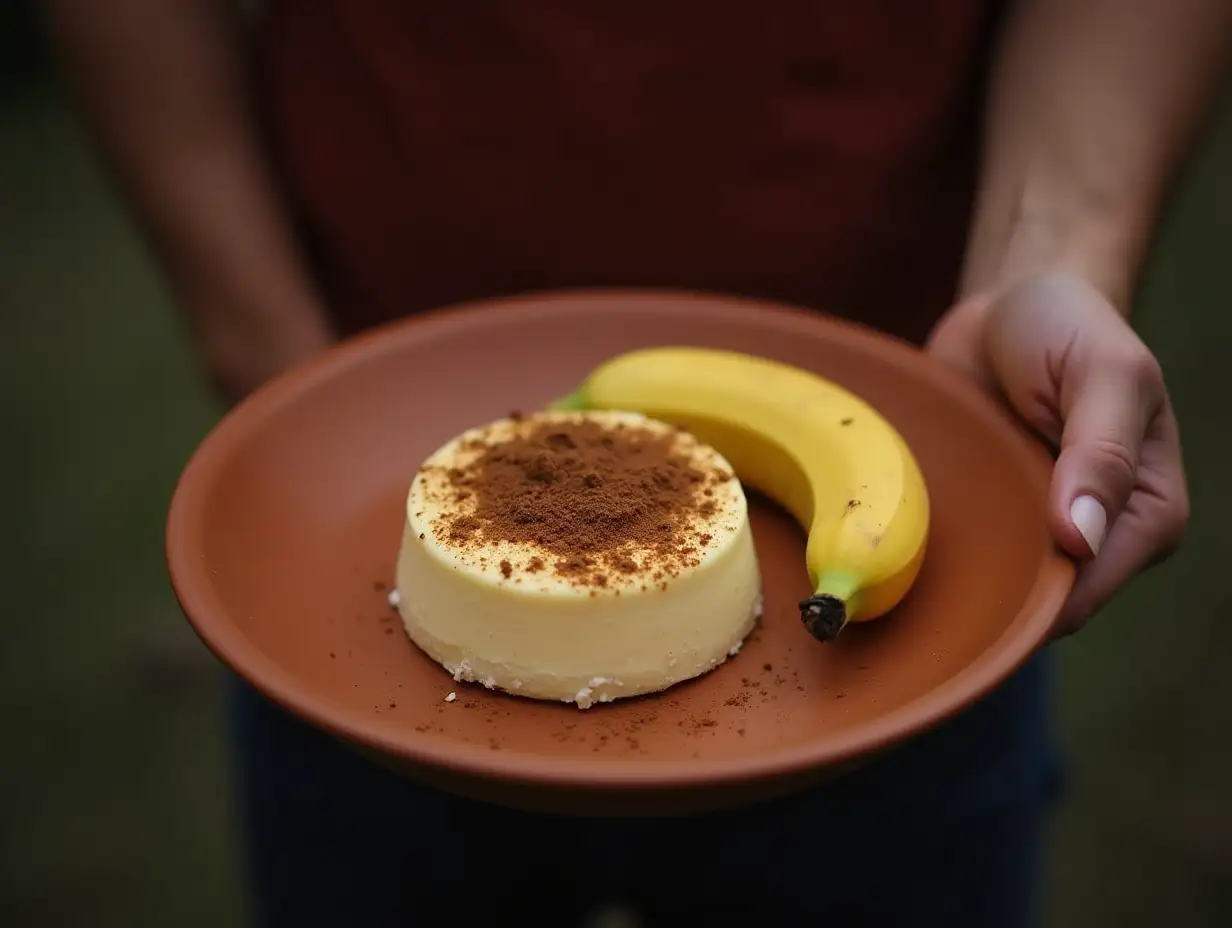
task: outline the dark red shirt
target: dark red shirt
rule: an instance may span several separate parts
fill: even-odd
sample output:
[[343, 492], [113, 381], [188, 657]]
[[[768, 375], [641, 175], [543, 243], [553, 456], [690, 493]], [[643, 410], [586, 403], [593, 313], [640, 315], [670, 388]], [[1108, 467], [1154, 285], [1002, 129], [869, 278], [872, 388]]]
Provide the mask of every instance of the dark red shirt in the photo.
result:
[[983, 71], [995, 6], [985, 0], [673, 0], [487, 0], [477, 3], [416, 3], [405, 0], [272, 0], [258, 38], [258, 84], [272, 148], [344, 331], [351, 331], [407, 313], [465, 299], [553, 287], [631, 285], [701, 288], [782, 299], [848, 316], [919, 341], [951, 300], [961, 259], [974, 180]]

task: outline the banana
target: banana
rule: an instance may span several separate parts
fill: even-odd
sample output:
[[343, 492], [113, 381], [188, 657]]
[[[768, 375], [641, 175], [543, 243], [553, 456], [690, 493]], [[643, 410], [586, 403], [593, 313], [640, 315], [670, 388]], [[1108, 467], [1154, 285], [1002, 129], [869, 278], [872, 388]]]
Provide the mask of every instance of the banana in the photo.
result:
[[574, 392], [552, 404], [554, 409], [608, 409], [635, 412], [683, 427], [727, 457], [740, 480], [783, 506], [807, 532], [806, 565], [814, 594], [799, 603], [802, 621], [812, 636], [822, 642], [834, 638], [848, 622], [878, 619], [901, 601], [916, 579], [926, 551], [930, 516], [929, 495], [917, 461], [898, 432], [867, 402], [818, 375], [789, 365], [733, 351], [668, 346], [631, 351], [597, 366]]

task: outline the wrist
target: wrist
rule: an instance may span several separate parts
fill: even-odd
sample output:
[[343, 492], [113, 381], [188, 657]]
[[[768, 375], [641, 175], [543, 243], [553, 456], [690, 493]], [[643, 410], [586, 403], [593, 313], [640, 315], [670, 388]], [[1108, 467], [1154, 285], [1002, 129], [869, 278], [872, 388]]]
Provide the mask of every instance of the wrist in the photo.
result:
[[1004, 220], [978, 219], [973, 228], [962, 279], [962, 296], [1000, 293], [1031, 277], [1047, 274], [1066, 274], [1081, 278], [1093, 286], [1124, 315], [1129, 315], [1141, 247], [1124, 230], [1130, 226], [1114, 217], [1094, 211], [1079, 213], [1032, 204], [1024, 200], [1004, 212]]

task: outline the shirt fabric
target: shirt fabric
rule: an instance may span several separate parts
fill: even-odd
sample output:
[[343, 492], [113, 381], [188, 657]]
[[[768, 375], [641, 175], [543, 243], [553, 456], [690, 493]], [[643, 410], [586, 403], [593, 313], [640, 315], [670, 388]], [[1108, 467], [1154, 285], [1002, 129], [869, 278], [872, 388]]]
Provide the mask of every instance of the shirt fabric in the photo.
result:
[[272, 0], [258, 34], [257, 83], [273, 156], [295, 204], [342, 328], [348, 332], [416, 311], [472, 298], [561, 287], [616, 285], [668, 286], [753, 294], [826, 310], [919, 341], [951, 300], [963, 248], [975, 175], [982, 76], [998, 5], [982, 0], [673, 0], [486, 0], [480, 3], [427, 4], [394, 0]]

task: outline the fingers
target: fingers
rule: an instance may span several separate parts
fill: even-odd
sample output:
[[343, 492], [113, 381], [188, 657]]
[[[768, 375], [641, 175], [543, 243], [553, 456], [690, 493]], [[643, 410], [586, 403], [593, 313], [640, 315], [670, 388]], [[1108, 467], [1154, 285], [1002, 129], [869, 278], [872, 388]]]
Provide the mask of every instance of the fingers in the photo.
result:
[[1118, 312], [1094, 287], [1067, 274], [1034, 277], [1011, 288], [971, 317], [960, 315], [952, 326], [939, 327], [930, 346], [944, 357], [953, 355], [991, 376], [1002, 395], [1058, 452], [1050, 489], [1049, 518], [1051, 533], [1061, 548], [1083, 564], [1062, 622], [1071, 629], [1086, 619], [1136, 574], [1174, 551], [1187, 520], [1188, 506], [1177, 431], [1158, 362]]
[[969, 298], [958, 304], [941, 320], [928, 337], [926, 348], [931, 355], [951, 367], [963, 373], [971, 380], [991, 392], [996, 392], [997, 383], [989, 370], [984, 357], [982, 328], [991, 303], [990, 296], [978, 295]]
[[1075, 631], [1100, 609], [1134, 576], [1171, 556], [1181, 545], [1188, 525], [1189, 501], [1180, 448], [1178, 428], [1170, 409], [1165, 409], [1149, 430], [1141, 452], [1136, 484], [1127, 504], [1109, 530], [1096, 558], [1080, 567], [1077, 581], [1058, 624], [1057, 634], [1062, 635]]
[[1149, 565], [1153, 559], [1154, 543], [1150, 536], [1148, 516], [1126, 511], [1112, 527], [1098, 557], [1080, 567], [1077, 580], [1058, 621], [1055, 636], [1060, 637], [1081, 629], [1091, 617], [1107, 604], [1118, 590]]
[[1135, 340], [1127, 347], [1084, 360], [1074, 374], [1066, 374], [1061, 396], [1064, 425], [1052, 485], [1052, 526], [1059, 543], [1071, 555], [1087, 561], [1101, 552], [1136, 483], [1143, 443], [1148, 429], [1160, 414], [1164, 392], [1162, 375], [1152, 355]]

